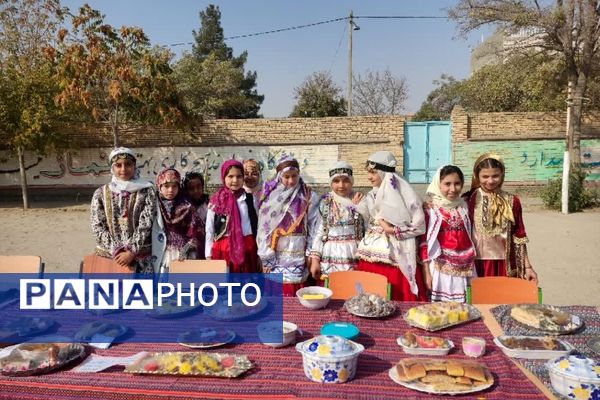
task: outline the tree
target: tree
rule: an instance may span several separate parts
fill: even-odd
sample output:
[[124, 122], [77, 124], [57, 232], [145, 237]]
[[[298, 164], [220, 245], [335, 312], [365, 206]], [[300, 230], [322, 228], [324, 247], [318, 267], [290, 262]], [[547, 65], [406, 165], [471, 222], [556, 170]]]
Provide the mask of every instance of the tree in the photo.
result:
[[600, 5], [598, 0], [556, 0], [553, 5], [542, 6], [538, 0], [459, 0], [456, 6], [449, 10], [449, 16], [457, 22], [461, 32], [466, 33], [488, 24], [496, 25], [509, 33], [524, 32], [526, 36], [521, 42], [521, 48], [532, 48], [538, 51], [560, 56], [563, 62], [568, 84], [572, 91], [572, 110], [568, 132], [570, 140], [568, 146], [573, 164], [578, 167], [581, 162], [580, 146], [581, 124], [583, 103], [589, 80], [593, 72], [594, 59], [599, 52], [600, 28]]
[[56, 79], [61, 89], [56, 98], [57, 103], [66, 109], [70, 107], [79, 107], [86, 112], [85, 116], [94, 121], [107, 123], [111, 127], [115, 147], [120, 145], [119, 127], [122, 122], [133, 122], [149, 124], [163, 124], [174, 125], [182, 122], [185, 115], [180, 104], [170, 65], [171, 53], [163, 49], [151, 48], [148, 38], [140, 28], [124, 26], [117, 30], [104, 22], [104, 16], [86, 4], [80, 8], [78, 15], [71, 15], [71, 29], [62, 28], [58, 34], [58, 44], [48, 50], [49, 57], [56, 63]]
[[392, 75], [388, 68], [383, 73], [368, 70], [364, 76], [359, 74], [354, 77], [353, 90], [353, 113], [357, 115], [393, 115], [398, 114], [405, 108], [404, 104], [408, 97], [408, 88], [406, 80], [404, 77], [399, 78]]
[[[253, 71], [244, 72], [244, 67], [247, 61], [248, 51], [243, 52], [237, 57], [233, 57], [233, 49], [225, 44], [224, 32], [221, 26], [221, 14], [219, 7], [211, 4], [205, 10], [200, 12], [201, 27], [198, 32], [193, 31], [195, 43], [192, 52], [193, 58], [198, 62], [197, 66], [202, 69], [200, 65], [211, 57], [215, 60], [208, 64], [209, 66], [216, 61], [228, 63], [225, 68], [229, 69], [234, 68], [242, 75], [242, 79], [236, 79], [237, 83], [235, 90], [229, 90], [222, 94], [232, 98], [223, 100], [221, 107], [214, 109], [214, 116], [218, 118], [257, 118], [261, 104], [264, 100], [264, 96], [257, 93], [256, 86], [257, 73]], [[188, 88], [187, 93], [193, 97], [205, 97], [199, 93], [191, 93], [192, 90], [198, 92], [206, 90], [202, 87], [198, 86], [194, 88], [191, 82], [186, 82], [183, 75], [181, 84]], [[221, 101], [215, 98], [215, 104]], [[190, 62], [186, 60], [186, 65], [189, 66]], [[240, 101], [240, 96], [244, 97], [243, 101]], [[216, 80], [219, 77], [215, 75]]]
[[417, 121], [440, 120], [449, 120], [451, 112], [454, 106], [461, 103], [462, 96], [461, 92], [463, 83], [450, 75], [442, 74], [439, 80], [434, 80], [433, 83], [437, 86], [427, 97], [416, 114], [413, 116], [412, 120]]
[[62, 121], [62, 112], [56, 106], [53, 99], [58, 92], [58, 87], [52, 76], [52, 70], [43, 50], [49, 45], [61, 22], [63, 13], [58, 0], [0, 0], [0, 133], [4, 143], [8, 144], [9, 149], [18, 155], [24, 209], [28, 208], [27, 178], [24, 163], [24, 152], [28, 150], [38, 154], [45, 154], [59, 149], [64, 143], [59, 131], [59, 127]]
[[302, 84], [294, 89], [296, 99], [297, 103], [294, 107], [290, 117], [313, 117], [344, 116], [347, 114], [346, 107], [346, 103], [342, 95], [342, 88], [335, 84], [330, 73], [322, 71], [318, 71], [306, 78]]

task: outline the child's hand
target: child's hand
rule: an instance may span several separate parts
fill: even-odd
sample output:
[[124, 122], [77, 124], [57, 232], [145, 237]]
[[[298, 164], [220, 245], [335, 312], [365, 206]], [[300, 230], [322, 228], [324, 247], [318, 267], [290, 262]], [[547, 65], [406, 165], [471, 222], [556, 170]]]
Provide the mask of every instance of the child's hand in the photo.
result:
[[386, 234], [391, 235], [395, 235], [395, 229], [393, 225], [382, 219], [379, 219], [379, 224], [383, 229]]
[[321, 261], [316, 258], [312, 258], [311, 260], [312, 260], [310, 267], [310, 272], [312, 276], [317, 282], [320, 280], [321, 276], [321, 269], [320, 262]]
[[356, 192], [353, 197], [352, 199], [352, 203], [356, 205], [360, 203], [360, 201], [364, 198], [364, 194], [360, 192]]
[[528, 280], [532, 280], [537, 284], [538, 282], [538, 278], [537, 273], [536, 273], [531, 265], [532, 264], [527, 263], [524, 279], [530, 281]]
[[120, 265], [124, 267], [130, 266], [135, 258], [135, 255], [130, 251], [125, 251], [121, 252], [115, 256], [115, 261]]
[[429, 267], [429, 262], [423, 262], [423, 278], [424, 276], [425, 285], [428, 291], [432, 292], [432, 276]]

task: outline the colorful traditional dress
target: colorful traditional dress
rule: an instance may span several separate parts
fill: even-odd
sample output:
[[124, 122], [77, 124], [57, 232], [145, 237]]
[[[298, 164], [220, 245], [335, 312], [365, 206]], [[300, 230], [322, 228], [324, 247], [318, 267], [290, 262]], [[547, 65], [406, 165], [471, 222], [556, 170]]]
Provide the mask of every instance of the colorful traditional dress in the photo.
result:
[[[96, 254], [113, 259], [122, 251], [130, 251], [136, 256], [131, 267], [138, 273], [153, 273], [151, 254], [151, 231], [156, 212], [156, 198], [152, 183], [140, 180], [138, 170], [133, 180], [122, 181], [116, 177], [114, 172], [110, 183], [102, 186], [95, 191], [91, 204], [91, 226], [97, 242]], [[117, 148], [109, 155], [112, 165], [119, 158], [130, 158], [135, 164], [135, 156], [132, 150], [125, 148]]]
[[[365, 219], [369, 221], [369, 227], [358, 247], [358, 253], [359, 261], [357, 270], [378, 273], [387, 277], [392, 289], [392, 299], [406, 301], [427, 301], [427, 296], [424, 287], [422, 273], [416, 262], [416, 243], [415, 238], [425, 232], [425, 220], [420, 199], [408, 183], [395, 172], [396, 160], [391, 152], [381, 151], [370, 156], [368, 162], [368, 168], [377, 171], [382, 178], [381, 185], [372, 189], [366, 196], [366, 200], [360, 208], [361, 213]], [[379, 220], [384, 220], [395, 227], [396, 235], [388, 235], [379, 224]]]

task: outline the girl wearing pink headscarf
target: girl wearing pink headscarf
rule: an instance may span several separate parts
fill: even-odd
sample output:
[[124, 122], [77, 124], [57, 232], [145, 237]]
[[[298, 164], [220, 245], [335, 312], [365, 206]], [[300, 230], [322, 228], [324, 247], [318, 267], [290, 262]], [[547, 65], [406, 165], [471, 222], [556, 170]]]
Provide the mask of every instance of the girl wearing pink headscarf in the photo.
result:
[[227, 261], [229, 272], [246, 273], [255, 273], [259, 272], [256, 241], [257, 223], [257, 216], [252, 195], [244, 191], [244, 171], [243, 164], [236, 160], [228, 160], [221, 166], [221, 177], [223, 185], [210, 199], [206, 220], [206, 232], [205, 253], [206, 259], [222, 259]]

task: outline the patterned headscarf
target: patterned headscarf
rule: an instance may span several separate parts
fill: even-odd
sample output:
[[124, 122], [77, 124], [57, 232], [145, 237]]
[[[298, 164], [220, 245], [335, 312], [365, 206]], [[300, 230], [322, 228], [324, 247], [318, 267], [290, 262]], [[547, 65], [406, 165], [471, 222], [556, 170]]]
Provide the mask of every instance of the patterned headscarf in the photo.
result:
[[111, 191], [117, 193], [122, 193], [124, 192], [133, 193], [145, 188], [150, 188], [154, 185], [150, 182], [140, 179], [139, 175], [139, 171], [136, 167], [133, 178], [127, 181], [120, 180], [114, 171], [114, 165], [117, 160], [124, 159], [130, 159], [135, 165], [136, 161], [135, 153], [131, 149], [123, 147], [119, 147], [110, 152], [109, 158], [111, 165], [111, 172], [112, 176], [111, 181], [108, 186]]
[[258, 180], [257, 185], [253, 188], [247, 187], [244, 183], [244, 187], [246, 192], [253, 193], [257, 193], [261, 188], [261, 184], [262, 180], [260, 166], [256, 160], [252, 159], [248, 159], [243, 162], [244, 174], [247, 170], [251, 172], [254, 172], [258, 174]]
[[489, 216], [487, 220], [491, 226], [485, 227], [492, 230], [497, 227], [501, 227], [505, 225], [505, 221], [515, 222], [512, 210], [512, 205], [509, 201], [505, 193], [501, 188], [505, 178], [505, 165], [502, 159], [499, 155], [492, 153], [484, 153], [475, 161], [473, 170], [472, 183], [472, 189], [480, 189], [481, 187], [478, 175], [479, 171], [479, 167], [485, 160], [490, 159], [498, 161], [501, 165], [502, 176], [500, 184], [492, 193], [487, 193], [489, 203], [488, 210]]
[[222, 186], [211, 198], [209, 204], [209, 208], [217, 214], [225, 215], [229, 217], [227, 228], [231, 261], [236, 266], [241, 266], [244, 262], [245, 258], [244, 253], [244, 242], [241, 217], [237, 199], [246, 192], [241, 188], [234, 192], [225, 186], [225, 178], [232, 167], [239, 168], [243, 172], [243, 165], [240, 161], [234, 160], [228, 160], [221, 166], [221, 172]]
[[180, 175], [178, 171], [172, 168], [166, 168], [159, 173], [156, 180], [156, 184], [159, 191], [158, 200], [159, 206], [166, 230], [172, 230], [176, 228], [175, 225], [191, 220], [191, 214], [194, 210], [191, 204], [185, 198], [181, 190], [179, 190], [175, 198], [171, 200], [165, 199], [160, 193], [160, 187], [166, 183], [176, 183], [179, 187], [180, 181]]

